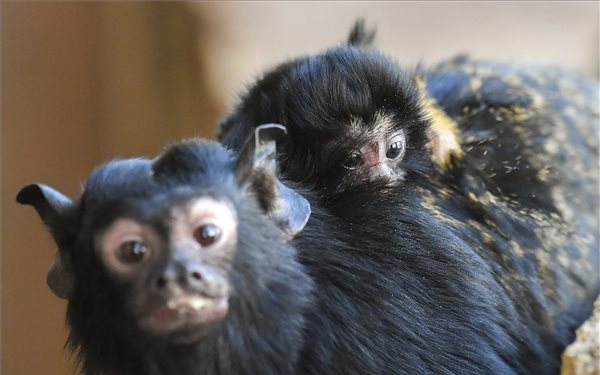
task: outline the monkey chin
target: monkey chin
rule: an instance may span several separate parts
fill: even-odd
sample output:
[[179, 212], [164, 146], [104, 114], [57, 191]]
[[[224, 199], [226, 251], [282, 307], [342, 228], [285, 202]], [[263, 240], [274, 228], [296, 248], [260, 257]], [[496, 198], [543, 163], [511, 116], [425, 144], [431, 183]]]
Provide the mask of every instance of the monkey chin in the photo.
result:
[[229, 305], [227, 297], [211, 297], [195, 294], [190, 295], [188, 294], [173, 297], [161, 305], [153, 309], [150, 313], [139, 320], [140, 327], [144, 332], [167, 341], [180, 344], [189, 344], [197, 341], [209, 333], [211, 328], [222, 320], [226, 316]]

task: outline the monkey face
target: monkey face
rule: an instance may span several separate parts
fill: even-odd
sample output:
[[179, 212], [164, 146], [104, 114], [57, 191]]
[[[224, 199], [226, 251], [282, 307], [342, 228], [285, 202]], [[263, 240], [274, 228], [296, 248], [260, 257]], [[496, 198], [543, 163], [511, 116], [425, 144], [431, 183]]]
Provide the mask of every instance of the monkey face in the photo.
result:
[[395, 127], [392, 119], [379, 113], [375, 113], [372, 124], [366, 125], [359, 119], [353, 119], [348, 130], [350, 139], [360, 140], [355, 149], [350, 151], [348, 157], [342, 160], [340, 166], [348, 170], [347, 174], [355, 174], [361, 178], [370, 180], [379, 179], [390, 182], [394, 182], [402, 178], [404, 173], [401, 163], [406, 150], [406, 135], [404, 129]]
[[[49, 186], [36, 184], [25, 186], [17, 196], [18, 202], [33, 206], [50, 230], [60, 251], [46, 279], [51, 290], [59, 297], [69, 299], [67, 315], [70, 329], [69, 347], [79, 350], [89, 368], [102, 368], [102, 373], [146, 373], [139, 368], [149, 347], [162, 352], [168, 348], [199, 347], [214, 352], [223, 343], [235, 345], [257, 339], [256, 331], [279, 335], [289, 327], [293, 330], [283, 347], [297, 353], [305, 306], [311, 301], [312, 282], [295, 258], [295, 248], [287, 242], [304, 227], [310, 214], [310, 206], [307, 200], [282, 184], [275, 176], [275, 140], [284, 130], [279, 125], [257, 128], [255, 137], [237, 158], [217, 143], [199, 140], [184, 141], [172, 145], [155, 159], [116, 160], [97, 167], [87, 180], [82, 195], [75, 202]], [[219, 356], [215, 352], [206, 354], [205, 368], [211, 368]], [[120, 358], [129, 358], [125, 353], [136, 361], [123, 363]], [[116, 371], [127, 365], [132, 371]], [[165, 366], [171, 366], [173, 361], [167, 359]], [[183, 373], [165, 370], [159, 373]]]
[[232, 206], [224, 201], [201, 196], [175, 206], [167, 204], [158, 206], [167, 208], [144, 214], [141, 218], [130, 217], [118, 218], [95, 238], [95, 250], [111, 278], [131, 289], [126, 308], [135, 318], [141, 330], [151, 335], [166, 337], [178, 342], [194, 340], [206, 332], [211, 323], [220, 321], [227, 313], [231, 287], [228, 274], [230, 270], [231, 259], [236, 245], [237, 218]]
[[253, 87], [233, 114], [222, 124], [220, 137], [225, 144], [238, 148], [248, 131], [265, 122], [282, 123], [291, 135], [280, 147], [281, 170], [286, 177], [314, 188], [329, 198], [351, 187], [376, 180], [385, 184], [400, 184], [411, 172], [422, 171], [429, 156], [430, 126], [421, 96], [411, 77], [389, 58], [376, 51], [349, 46], [342, 46], [318, 55], [304, 57], [283, 65], [268, 74]]

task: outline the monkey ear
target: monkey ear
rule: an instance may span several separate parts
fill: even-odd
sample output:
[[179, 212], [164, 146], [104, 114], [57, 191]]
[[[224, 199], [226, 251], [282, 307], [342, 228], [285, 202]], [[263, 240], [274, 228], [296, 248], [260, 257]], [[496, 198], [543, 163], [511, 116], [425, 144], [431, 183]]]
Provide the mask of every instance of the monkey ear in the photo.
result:
[[69, 255], [64, 249], [70, 241], [70, 237], [65, 218], [65, 213], [74, 206], [72, 201], [61, 193], [54, 189], [42, 184], [33, 184], [24, 187], [18, 194], [16, 199], [18, 203], [33, 206], [39, 215], [51, 232], [59, 248], [59, 252], [56, 256], [47, 274], [47, 283], [49, 288], [57, 297], [66, 299], [70, 297], [73, 287], [74, 279], [73, 270]]
[[74, 272], [72, 263], [67, 253], [59, 251], [56, 255], [51, 266], [50, 267], [47, 274], [47, 285], [54, 295], [62, 299], [69, 299], [72, 294], [74, 283]]
[[24, 187], [18, 194], [16, 199], [18, 203], [33, 206], [46, 225], [51, 229], [56, 226], [62, 224], [62, 218], [66, 210], [74, 205], [72, 200], [56, 190], [43, 184], [32, 184]]
[[370, 47], [375, 37], [376, 32], [374, 29], [368, 30], [366, 28], [364, 19], [361, 18], [356, 21], [350, 32], [347, 42], [347, 44], [354, 46], [363, 47]]
[[276, 140], [287, 134], [284, 126], [276, 124], [266, 124], [257, 127], [253, 136], [248, 139], [240, 151], [236, 166], [237, 176], [239, 184], [249, 183], [251, 189], [256, 196], [260, 205], [282, 231], [290, 238], [294, 236], [303, 229], [307, 222], [311, 212], [310, 205], [305, 198], [279, 181], [276, 175]]

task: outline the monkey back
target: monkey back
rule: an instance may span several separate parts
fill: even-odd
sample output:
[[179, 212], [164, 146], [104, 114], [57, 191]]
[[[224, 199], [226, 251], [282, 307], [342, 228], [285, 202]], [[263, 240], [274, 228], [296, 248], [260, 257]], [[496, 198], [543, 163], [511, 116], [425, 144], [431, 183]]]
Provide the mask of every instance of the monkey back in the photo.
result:
[[[547, 320], [544, 324], [567, 344], [573, 337], [573, 330], [591, 312], [591, 304], [599, 289], [599, 234], [598, 135], [599, 113], [598, 85], [572, 72], [558, 67], [535, 65], [511, 65], [458, 58], [420, 72], [427, 93], [457, 125], [463, 157], [458, 166], [449, 167], [431, 189], [421, 189], [424, 206], [466, 237], [477, 238], [475, 246], [483, 246], [482, 251], [504, 270], [498, 272], [510, 297], [521, 304], [522, 313], [535, 320], [536, 316]], [[521, 286], [536, 279], [540, 280], [540, 288], [526, 290]]]
[[[426, 69], [418, 68], [410, 82], [393, 85], [387, 77], [401, 74], [402, 69], [380, 53], [345, 45], [316, 55], [282, 64], [256, 83], [221, 127], [221, 141], [237, 149], [250, 130], [264, 122], [280, 122], [289, 129], [291, 147], [282, 147], [280, 158], [282, 175], [321, 195], [320, 203], [337, 217], [343, 219], [352, 235], [362, 229], [364, 238], [388, 237], [404, 258], [419, 257], [435, 249], [454, 259], [431, 260], [428, 276], [438, 267], [466, 262], [464, 273], [446, 277], [446, 286], [465, 278], [474, 286], [482, 284], [499, 315], [486, 320], [479, 330], [498, 323], [512, 339], [498, 342], [503, 359], [516, 355], [511, 365], [519, 373], [557, 373], [562, 350], [574, 337], [574, 330], [588, 315], [599, 291], [598, 138], [598, 85], [573, 72], [553, 66], [475, 61], [460, 57]], [[406, 158], [398, 165], [405, 170], [403, 180], [390, 183], [356, 179], [339, 190], [339, 175], [352, 173], [336, 164], [337, 154], [355, 146], [344, 138], [353, 116], [360, 117], [368, 130], [375, 134], [377, 128], [369, 117], [383, 108], [390, 112], [409, 107], [405, 114], [390, 120], [399, 128], [408, 129]], [[415, 250], [408, 240], [419, 232], [405, 223], [418, 223], [429, 230], [420, 234], [420, 248]], [[477, 324], [483, 316], [470, 315], [463, 324]], [[367, 242], [364, 247], [378, 255], [385, 251]], [[306, 71], [320, 72], [319, 79], [309, 80]], [[420, 109], [429, 120], [420, 122], [415, 114]], [[337, 69], [325, 69], [332, 60]], [[417, 94], [409, 88], [414, 84], [421, 92]], [[342, 77], [334, 72], [353, 72]], [[479, 275], [469, 280], [468, 271]], [[467, 259], [480, 259], [482, 263], [471, 262]], [[362, 81], [371, 76], [368, 86]], [[426, 145], [414, 140], [431, 141]]]

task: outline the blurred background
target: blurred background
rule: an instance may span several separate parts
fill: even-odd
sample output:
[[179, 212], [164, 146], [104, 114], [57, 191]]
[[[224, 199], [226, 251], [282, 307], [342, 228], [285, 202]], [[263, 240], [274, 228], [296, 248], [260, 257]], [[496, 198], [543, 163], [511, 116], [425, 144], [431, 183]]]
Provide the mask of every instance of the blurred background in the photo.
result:
[[198, 136], [213, 137], [217, 121], [236, 100], [236, 95], [271, 66], [301, 54], [318, 52], [343, 41], [355, 19], [362, 17], [379, 31], [375, 44], [404, 65], [429, 64], [465, 52], [475, 57], [512, 61], [541, 60], [569, 66], [597, 80], [599, 72], [599, 2], [241, 2], [102, 2], [1, 2], [1, 130], [1, 214], [1, 370], [4, 375], [75, 374], [73, 360], [63, 348], [66, 337], [64, 318], [66, 303], [52, 296], [45, 284], [46, 271], [56, 250], [33, 209], [19, 206], [13, 201], [20, 187], [40, 180], [74, 197], [79, 192], [80, 184], [95, 165], [111, 158], [139, 155], [154, 156], [168, 143], [183, 137]]

